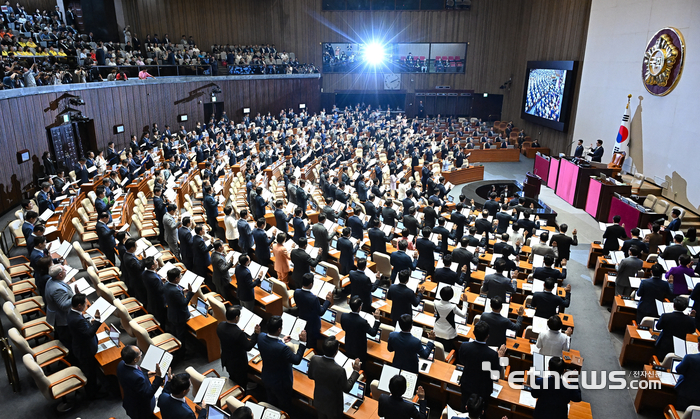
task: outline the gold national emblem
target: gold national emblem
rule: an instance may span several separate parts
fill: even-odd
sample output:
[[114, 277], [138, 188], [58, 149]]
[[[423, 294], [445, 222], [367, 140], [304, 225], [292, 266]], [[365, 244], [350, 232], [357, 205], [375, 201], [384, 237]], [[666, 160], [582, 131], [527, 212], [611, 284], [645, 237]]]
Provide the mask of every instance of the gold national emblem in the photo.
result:
[[671, 92], [676, 85], [680, 78], [682, 70], [684, 55], [684, 44], [683, 37], [677, 29], [673, 28], [666, 28], [657, 32], [649, 42], [644, 57], [642, 74], [645, 87], [650, 93], [659, 96], [663, 96]]

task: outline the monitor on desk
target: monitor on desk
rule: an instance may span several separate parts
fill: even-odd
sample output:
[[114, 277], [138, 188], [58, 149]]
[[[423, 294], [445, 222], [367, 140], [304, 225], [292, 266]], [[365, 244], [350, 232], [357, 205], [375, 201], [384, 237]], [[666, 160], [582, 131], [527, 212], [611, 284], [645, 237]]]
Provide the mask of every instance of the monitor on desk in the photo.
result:
[[208, 419], [226, 419], [230, 418], [230, 415], [224, 411], [217, 407], [213, 405], [207, 405], [207, 410], [208, 408], [207, 415]]
[[363, 400], [365, 395], [365, 393], [366, 383], [358, 380], [354, 383], [352, 388], [351, 389], [348, 394], [349, 394], [358, 399]]
[[321, 316], [321, 320], [323, 320], [333, 325], [335, 324], [337, 316], [337, 313], [333, 310], [329, 309], [325, 311], [325, 313]]
[[316, 265], [315, 269], [315, 273], [323, 277], [326, 276], [327, 271], [327, 267], [323, 266], [319, 264], [320, 265]]
[[113, 341], [116, 346], [119, 346], [120, 331], [112, 324], [110, 322], [110, 327], [108, 332], [109, 336], [109, 338]]
[[383, 300], [386, 299], [387, 289], [385, 288], [377, 288], [372, 294], [372, 296]]
[[270, 294], [272, 294], [272, 285], [271, 281], [267, 279], [263, 279], [261, 282], [261, 286], [260, 284], [262, 290]]
[[308, 374], [309, 364], [309, 360], [305, 358], [302, 358], [301, 362], [297, 365], [293, 365], [293, 368], [302, 373], [306, 375]]
[[208, 314], [208, 307], [205, 301], [198, 297], [195, 305], [195, 309], [201, 314], [206, 317]]
[[363, 251], [358, 249], [355, 256], [357, 257], [355, 258], [361, 259], [366, 258], [366, 253]]

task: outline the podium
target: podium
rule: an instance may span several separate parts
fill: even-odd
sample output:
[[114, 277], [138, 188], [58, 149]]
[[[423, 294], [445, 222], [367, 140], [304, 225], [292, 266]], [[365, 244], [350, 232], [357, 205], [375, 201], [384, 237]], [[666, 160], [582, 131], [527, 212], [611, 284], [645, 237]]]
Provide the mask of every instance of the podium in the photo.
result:
[[590, 181], [590, 176], [599, 176], [601, 173], [607, 176], [612, 176], [613, 169], [609, 169], [605, 164], [589, 162], [571, 157], [561, 158], [558, 172], [557, 185], [555, 193], [568, 203], [579, 209], [585, 209]]
[[537, 153], [535, 157], [533, 173], [541, 178], [544, 183], [548, 183], [548, 178], [550, 163], [550, 157], [539, 153]]
[[526, 179], [523, 185], [523, 193], [525, 197], [530, 198], [537, 200], [539, 195], [542, 182], [542, 179], [538, 176], [529, 172], [526, 175]]
[[608, 222], [609, 214], [613, 197], [615, 193], [623, 196], [627, 196], [631, 195], [631, 185], [619, 185], [608, 178], [603, 180], [596, 178], [590, 178], [585, 211], [592, 216], [598, 221], [603, 222]]

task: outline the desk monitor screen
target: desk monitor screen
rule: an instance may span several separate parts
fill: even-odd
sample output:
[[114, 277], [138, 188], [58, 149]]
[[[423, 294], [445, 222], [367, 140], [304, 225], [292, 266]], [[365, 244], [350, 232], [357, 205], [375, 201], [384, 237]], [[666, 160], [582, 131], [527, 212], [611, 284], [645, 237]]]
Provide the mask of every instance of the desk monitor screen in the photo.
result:
[[333, 239], [330, 246], [335, 249], [337, 249], [337, 239]]
[[271, 281], [267, 279], [263, 279], [261, 283], [261, 289], [266, 292], [272, 294], [272, 286]]
[[372, 294], [372, 296], [383, 300], [386, 299], [387, 289], [385, 288], [377, 288]]
[[452, 196], [448, 196], [448, 201], [450, 202], [454, 202], [454, 197]]
[[325, 312], [321, 318], [323, 320], [333, 325], [336, 321], [336, 317], [337, 315], [335, 311], [330, 309], [329, 309], [325, 311]]
[[404, 226], [403, 222], [399, 221], [397, 221], [396, 228], [400, 230], [403, 230]]
[[341, 226], [345, 226], [345, 220], [341, 218], [338, 218], [337, 221], [338, 221], [338, 225]]
[[366, 383], [361, 381], [355, 381], [355, 382], [352, 388], [349, 393], [351, 395], [361, 400], [364, 399]]
[[309, 364], [309, 360], [303, 357], [299, 365], [293, 365], [293, 368], [302, 373], [306, 375], [308, 374]]
[[316, 265], [315, 269], [315, 273], [321, 276], [326, 276], [327, 269], [326, 267], [319, 264], [320, 265]]
[[355, 256], [357, 257], [355, 258], [361, 259], [366, 258], [366, 253], [363, 251], [358, 249]]
[[207, 415], [208, 419], [226, 419], [230, 418], [230, 415], [219, 408], [213, 405], [207, 405], [207, 409], [208, 409]]
[[204, 316], [207, 316], [208, 310], [208, 308], [206, 302], [200, 298], [198, 298], [196, 303], [195, 308], [198, 312]]
[[374, 336], [369, 335], [371, 334], [366, 334], [368, 341], [372, 341], [378, 343], [380, 342], [380, 333], [378, 333]]
[[424, 301], [421, 301], [417, 307], [412, 307], [412, 310], [415, 312], [422, 313], [424, 310]]
[[120, 331], [112, 324], [110, 322], [109, 337], [113, 342], [114, 342], [116, 346], [119, 346]]
[[677, 369], [678, 365], [682, 362], [679, 360], [674, 360], [671, 369], [672, 373], [676, 373], [677, 375]]

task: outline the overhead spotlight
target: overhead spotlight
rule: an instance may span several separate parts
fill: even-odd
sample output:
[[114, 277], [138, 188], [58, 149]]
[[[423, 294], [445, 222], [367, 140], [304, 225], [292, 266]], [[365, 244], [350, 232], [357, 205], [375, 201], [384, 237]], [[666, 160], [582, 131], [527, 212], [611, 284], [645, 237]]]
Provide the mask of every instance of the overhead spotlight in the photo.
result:
[[86, 104], [85, 103], [83, 99], [79, 97], [75, 98], [70, 98], [69, 100], [69, 104], [77, 106], [81, 106]]
[[364, 58], [366, 62], [372, 65], [377, 65], [383, 62], [386, 55], [384, 46], [383, 46], [375, 42], [373, 42], [365, 45], [364, 54]]

